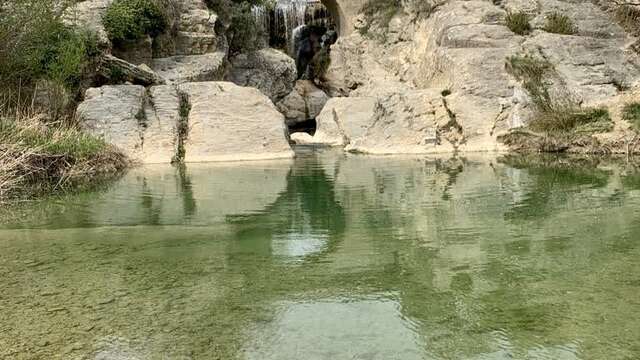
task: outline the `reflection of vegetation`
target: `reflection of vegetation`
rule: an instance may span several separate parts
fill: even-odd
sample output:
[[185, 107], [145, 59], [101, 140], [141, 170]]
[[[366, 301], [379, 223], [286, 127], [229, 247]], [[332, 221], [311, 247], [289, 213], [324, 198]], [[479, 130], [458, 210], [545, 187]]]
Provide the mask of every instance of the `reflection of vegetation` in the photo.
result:
[[552, 156], [516, 155], [511, 155], [501, 158], [501, 162], [514, 168], [526, 170], [533, 182], [528, 188], [525, 197], [509, 211], [504, 215], [507, 219], [518, 220], [542, 219], [553, 215], [555, 204], [564, 204], [574, 192], [581, 190], [585, 186], [592, 188], [600, 188], [607, 185], [610, 174], [606, 171], [595, 168], [599, 160], [592, 158], [583, 158]]

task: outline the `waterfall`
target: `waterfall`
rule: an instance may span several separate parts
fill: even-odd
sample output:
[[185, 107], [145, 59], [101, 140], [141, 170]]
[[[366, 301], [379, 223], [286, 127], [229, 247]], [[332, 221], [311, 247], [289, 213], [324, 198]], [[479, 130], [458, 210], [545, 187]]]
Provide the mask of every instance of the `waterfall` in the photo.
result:
[[269, 12], [264, 5], [253, 5], [251, 9], [252, 14], [255, 20], [255, 22], [259, 29], [261, 33], [268, 37], [270, 26], [270, 19]]
[[251, 10], [256, 23], [261, 31], [268, 37], [267, 41], [269, 44], [273, 40], [277, 47], [283, 48], [291, 57], [296, 57], [296, 38], [306, 26], [314, 25], [328, 27], [331, 22], [328, 12], [320, 0], [277, 0], [272, 8], [268, 6], [258, 5], [253, 6]]
[[278, 0], [275, 6], [275, 29], [282, 29], [285, 31], [284, 38], [286, 39], [287, 49], [290, 55], [294, 56], [295, 49], [294, 34], [294, 30], [306, 24], [306, 19], [307, 7], [310, 2], [318, 2], [311, 0]]

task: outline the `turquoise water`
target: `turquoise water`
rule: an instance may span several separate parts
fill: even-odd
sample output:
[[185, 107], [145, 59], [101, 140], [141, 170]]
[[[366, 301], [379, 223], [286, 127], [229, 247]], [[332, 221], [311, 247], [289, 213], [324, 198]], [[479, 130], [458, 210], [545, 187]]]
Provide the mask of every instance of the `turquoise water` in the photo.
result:
[[454, 158], [393, 157], [379, 158], [301, 149], [296, 160], [231, 164], [193, 164], [180, 169], [167, 166], [151, 166], [134, 169], [117, 182], [94, 191], [58, 197], [4, 211], [0, 237], [0, 359], [584, 359], [640, 359], [640, 173], [628, 163], [605, 160], [474, 156]]

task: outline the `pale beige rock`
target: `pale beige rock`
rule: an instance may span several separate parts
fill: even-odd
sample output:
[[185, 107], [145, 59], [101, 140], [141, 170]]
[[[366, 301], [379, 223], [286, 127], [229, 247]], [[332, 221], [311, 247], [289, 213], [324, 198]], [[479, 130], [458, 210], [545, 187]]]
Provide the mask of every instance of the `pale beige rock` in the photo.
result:
[[189, 99], [190, 111], [188, 119], [189, 135], [185, 145], [185, 162], [196, 162], [242, 160], [255, 160], [293, 157], [293, 153], [287, 140], [284, 118], [276, 109], [269, 99], [254, 88], [241, 87], [229, 82], [203, 82], [182, 84], [178, 89]]
[[348, 144], [353, 140], [363, 136], [367, 128], [373, 124], [377, 103], [376, 98], [370, 97], [351, 97], [347, 98], [333, 98], [329, 100], [316, 120], [317, 124], [317, 129], [313, 137], [312, 143], [330, 146], [344, 146]]
[[298, 80], [295, 85], [294, 90], [282, 100], [276, 104], [278, 108], [285, 116], [287, 125], [292, 125], [312, 119], [316, 118], [322, 110], [329, 98], [325, 92], [318, 88], [310, 80]]
[[290, 140], [294, 143], [298, 145], [316, 145], [313, 138], [310, 134], [303, 132], [295, 132], [290, 135]]
[[284, 53], [278, 50], [268, 48], [245, 54], [240, 54], [231, 59], [231, 68], [227, 80], [241, 86], [255, 87], [270, 98], [275, 103], [286, 96], [292, 91], [297, 78], [297, 72], [294, 60]]
[[451, 143], [441, 136], [441, 130], [449, 130], [448, 127], [454, 126], [441, 97], [440, 92], [432, 90], [416, 90], [401, 94], [394, 94], [380, 99], [374, 115], [374, 121], [361, 136], [355, 139], [346, 147], [347, 151], [374, 154], [417, 154], [453, 151], [457, 145]]
[[63, 21], [67, 24], [84, 28], [93, 31], [97, 36], [100, 44], [110, 47], [111, 44], [102, 22], [102, 18], [106, 12], [107, 8], [114, 0], [89, 0], [76, 3], [65, 11], [63, 15]]
[[179, 104], [176, 89], [170, 86], [159, 86], [150, 88], [148, 99], [145, 87], [134, 85], [117, 85], [88, 89], [85, 95], [85, 101], [78, 106], [77, 113], [84, 130], [114, 145], [120, 149], [131, 159], [143, 163], [170, 163], [175, 155], [175, 146], [177, 138], [176, 131]]
[[[446, 97], [448, 108], [455, 117], [459, 131], [447, 135], [460, 151], [505, 150], [497, 139], [497, 135], [514, 127], [525, 125], [531, 116], [532, 108], [528, 95], [520, 83], [504, 70], [508, 56], [528, 53], [545, 58], [556, 68], [554, 84], [563, 88], [558, 93], [572, 98], [586, 106], [617, 96], [623, 90], [640, 83], [640, 58], [632, 49], [637, 39], [622, 30], [609, 15], [590, 2], [581, 2], [550, 0], [531, 1], [525, 0], [504, 0], [500, 2], [451, 0], [439, 1], [428, 16], [419, 16], [416, 2], [403, 1], [403, 8], [390, 22], [386, 40], [372, 40], [355, 33], [341, 37], [331, 50], [331, 63], [322, 87], [332, 96], [371, 96], [380, 98], [383, 104], [384, 98], [395, 93], [402, 97], [414, 89], [432, 89], [434, 93], [445, 91], [451, 95]], [[575, 36], [550, 34], [540, 30], [548, 13], [556, 11], [569, 15], [579, 30]], [[513, 33], [505, 26], [506, 11], [526, 11], [531, 15], [534, 32], [528, 36], [520, 36]], [[400, 128], [387, 127], [386, 131], [400, 131], [388, 136], [407, 136], [407, 142], [411, 143], [409, 134]], [[406, 97], [408, 106], [419, 106]]]
[[82, 128], [89, 133], [102, 139], [116, 146], [132, 159], [141, 159], [143, 151], [142, 133], [143, 129], [141, 125], [144, 117], [144, 110], [143, 105], [145, 97], [145, 88], [137, 85], [115, 85], [87, 89], [85, 96], [85, 101], [78, 106], [77, 113]]
[[178, 84], [187, 82], [210, 81], [220, 80], [224, 77], [226, 53], [222, 52], [215, 52], [202, 55], [176, 56], [165, 58], [154, 59], [152, 65], [153, 70], [169, 84]]
[[216, 14], [210, 11], [203, 0], [185, 0], [180, 3], [181, 9], [181, 13], [178, 22], [178, 30], [176, 38], [176, 55], [200, 55], [216, 51], [217, 41], [217, 35], [215, 32], [215, 25], [218, 18]]

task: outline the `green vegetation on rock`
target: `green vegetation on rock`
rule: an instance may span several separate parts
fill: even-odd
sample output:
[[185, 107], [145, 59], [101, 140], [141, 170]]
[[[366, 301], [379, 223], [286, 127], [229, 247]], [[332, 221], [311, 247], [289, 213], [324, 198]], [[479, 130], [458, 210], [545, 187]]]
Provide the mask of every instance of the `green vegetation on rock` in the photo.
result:
[[22, 98], [29, 98], [29, 90], [33, 90], [38, 80], [48, 80], [65, 87], [73, 93], [77, 90], [82, 79], [86, 76], [93, 61], [99, 53], [95, 34], [67, 27], [62, 22], [60, 13], [54, 5], [58, 3], [51, 0], [41, 1], [21, 1], [15, 6], [5, 6], [0, 17], [0, 91], [4, 97], [17, 97], [16, 90], [20, 89]]
[[[522, 83], [523, 87], [528, 93], [535, 108], [534, 113], [528, 124], [528, 129], [535, 132], [545, 134], [543, 143], [536, 142], [539, 151], [557, 151], [566, 149], [573, 139], [579, 136], [610, 131], [613, 126], [608, 110], [604, 108], [583, 108], [568, 95], [561, 98], [557, 95], [553, 97], [550, 89], [554, 72], [553, 66], [546, 60], [528, 55], [523, 56], [513, 56], [507, 59], [507, 71]], [[529, 135], [525, 132], [513, 135], [508, 142], [512, 144], [527, 142], [522, 138]]]
[[636, 131], [640, 131], [640, 102], [634, 102], [626, 105], [623, 109], [623, 119], [631, 123], [633, 127]]
[[508, 12], [505, 19], [507, 26], [510, 30], [516, 34], [521, 35], [526, 35], [531, 32], [531, 28], [529, 16], [526, 12]]
[[572, 35], [577, 33], [577, 29], [570, 17], [566, 15], [555, 12], [550, 14], [546, 17], [546, 21], [543, 28], [545, 32], [567, 35]]
[[[402, 6], [401, 1], [399, 0], [369, 0], [362, 6], [362, 11], [365, 21], [364, 25], [358, 29], [362, 35], [372, 38], [384, 38], [385, 32], [384, 30], [388, 29], [390, 23], [392, 19], [398, 12]], [[377, 32], [371, 31], [374, 29], [378, 30]]]
[[231, 55], [256, 50], [260, 48], [262, 44], [261, 42], [264, 35], [263, 30], [256, 22], [256, 20], [251, 10], [253, 5], [269, 5], [263, 0], [205, 0], [207, 6], [217, 14], [222, 25], [225, 29], [215, 29], [219, 32], [226, 32], [227, 37], [229, 44], [229, 51]]
[[0, 117], [0, 201], [14, 195], [27, 195], [44, 190], [53, 190], [71, 183], [85, 183], [96, 177], [116, 174], [128, 166], [124, 155], [103, 141], [88, 135], [71, 126], [45, 124], [38, 115], [13, 114]]
[[147, 35], [154, 37], [165, 31], [168, 25], [168, 21], [167, 16], [158, 2], [154, 0], [115, 0], [108, 8], [103, 18], [103, 24], [111, 40], [115, 42], [120, 42], [140, 39]]

